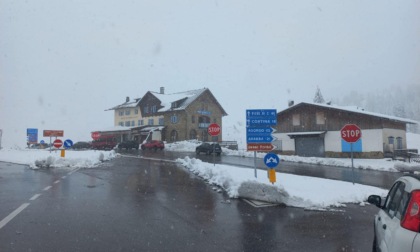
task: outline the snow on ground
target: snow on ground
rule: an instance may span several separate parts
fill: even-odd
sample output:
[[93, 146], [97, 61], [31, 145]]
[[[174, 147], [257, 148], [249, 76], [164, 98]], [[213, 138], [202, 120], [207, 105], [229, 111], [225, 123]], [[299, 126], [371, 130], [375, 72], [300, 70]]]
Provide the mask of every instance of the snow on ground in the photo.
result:
[[[369, 169], [374, 170], [395, 172], [402, 171], [413, 172], [415, 171], [420, 172], [420, 164], [412, 162], [412, 163], [394, 160], [388, 158], [384, 159], [358, 159], [354, 158], [353, 163], [354, 167], [360, 169]], [[329, 158], [307, 157], [292, 156], [280, 155], [281, 160], [285, 161], [332, 166], [347, 167], [351, 168], [351, 158]], [[196, 141], [185, 141], [172, 144], [166, 144], [165, 148], [172, 151], [187, 152], [193, 152], [200, 143]], [[250, 152], [243, 150], [231, 150], [223, 147], [223, 155], [228, 155], [246, 157], [254, 157], [254, 152]], [[257, 158], [263, 158], [267, 153], [257, 153]], [[418, 141], [420, 144], [420, 136]], [[414, 140], [414, 142], [418, 143]]]
[[44, 167], [65, 168], [69, 169], [80, 168], [89, 168], [94, 167], [103, 162], [114, 158], [116, 154], [114, 151], [97, 151], [93, 150], [79, 151], [65, 151], [65, 157], [62, 159], [60, 151], [55, 151], [32, 149], [0, 149], [0, 161], [26, 165], [33, 169], [38, 169]]
[[[266, 170], [258, 170], [257, 178], [254, 177], [254, 169], [236, 167], [229, 165], [210, 164], [194, 158], [184, 157], [186, 158], [176, 160], [181, 164], [211, 184], [216, 185], [225, 190], [230, 197], [234, 198], [241, 197], [275, 203], [283, 203], [289, 206], [300, 207], [310, 209], [324, 209], [341, 206], [347, 203], [357, 203], [363, 206], [369, 195], [374, 194], [386, 196], [387, 191], [379, 188], [341, 181], [295, 175], [276, 173], [277, 181], [273, 186], [269, 181]], [[25, 149], [0, 149], [0, 161], [22, 164], [27, 165], [34, 169], [39, 169], [40, 166], [62, 169], [89, 168], [94, 167], [107, 160], [113, 159], [118, 155], [113, 151], [97, 151], [93, 150], [79, 151], [65, 151], [65, 158], [60, 158], [60, 151], [37, 150]], [[399, 165], [405, 165], [410, 169], [417, 170], [418, 165], [407, 165], [402, 162], [385, 159], [374, 160], [366, 159], [354, 159], [355, 168], [397, 172]], [[312, 158], [306, 158], [294, 156], [282, 156], [281, 159], [293, 162], [311, 163], [338, 166], [351, 167], [351, 159]], [[195, 147], [200, 143], [185, 141], [166, 145], [166, 150], [183, 152], [194, 152]], [[246, 157], [254, 157], [254, 152], [238, 151], [233, 151], [223, 148], [223, 155], [236, 155]], [[263, 158], [266, 153], [258, 153], [257, 158]]]
[[272, 184], [268, 181], [266, 170], [258, 170], [256, 179], [253, 169], [241, 168], [228, 165], [215, 165], [210, 163], [206, 163], [194, 158], [184, 157], [186, 158], [176, 160], [191, 171], [205, 180], [210, 184], [219, 186], [225, 190], [231, 198], [235, 198], [240, 197], [274, 203], [282, 203], [289, 206], [300, 207], [310, 209], [325, 209], [331, 207], [340, 207], [347, 203], [358, 203], [363, 206], [369, 195], [374, 194], [385, 197], [388, 191], [376, 187], [354, 184], [347, 182], [318, 178], [279, 173], [276, 173], [276, 183]]

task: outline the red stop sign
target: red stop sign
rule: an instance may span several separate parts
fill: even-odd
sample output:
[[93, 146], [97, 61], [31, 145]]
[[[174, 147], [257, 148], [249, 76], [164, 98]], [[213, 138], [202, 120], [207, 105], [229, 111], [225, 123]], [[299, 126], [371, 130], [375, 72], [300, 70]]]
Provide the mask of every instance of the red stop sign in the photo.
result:
[[208, 134], [210, 134], [212, 136], [218, 136], [220, 133], [221, 129], [219, 125], [215, 123], [213, 123], [209, 125], [208, 130]]
[[53, 142], [53, 146], [57, 148], [60, 148], [63, 144], [62, 140], [58, 139], [57, 139]]
[[92, 132], [91, 135], [92, 139], [96, 140], [100, 138], [100, 132]]
[[341, 130], [341, 136], [343, 140], [349, 143], [354, 143], [358, 141], [361, 138], [362, 134], [361, 130], [357, 125], [353, 124], [346, 124]]

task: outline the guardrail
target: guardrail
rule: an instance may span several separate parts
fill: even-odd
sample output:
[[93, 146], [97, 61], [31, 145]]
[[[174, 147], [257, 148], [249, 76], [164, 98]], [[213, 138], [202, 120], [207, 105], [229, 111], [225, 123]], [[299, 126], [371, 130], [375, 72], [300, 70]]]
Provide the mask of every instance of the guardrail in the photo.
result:
[[222, 148], [223, 147], [233, 150], [238, 150], [238, 145], [237, 141], [220, 141], [219, 144]]
[[417, 149], [395, 149], [393, 155], [393, 159], [402, 159], [405, 161], [411, 162], [411, 161], [420, 163], [420, 156]]

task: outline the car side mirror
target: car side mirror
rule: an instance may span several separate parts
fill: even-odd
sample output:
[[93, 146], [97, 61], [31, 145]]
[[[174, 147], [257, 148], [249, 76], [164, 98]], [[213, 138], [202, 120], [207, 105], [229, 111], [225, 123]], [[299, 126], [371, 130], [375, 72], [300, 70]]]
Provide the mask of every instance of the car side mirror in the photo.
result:
[[368, 202], [371, 204], [375, 205], [380, 208], [381, 208], [381, 204], [382, 198], [380, 196], [376, 195], [370, 195], [368, 198]]

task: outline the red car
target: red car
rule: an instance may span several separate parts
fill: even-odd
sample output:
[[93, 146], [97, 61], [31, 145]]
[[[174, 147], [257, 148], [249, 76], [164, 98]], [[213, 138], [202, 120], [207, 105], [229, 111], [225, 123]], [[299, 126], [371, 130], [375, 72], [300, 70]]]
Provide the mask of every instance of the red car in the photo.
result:
[[155, 140], [150, 140], [152, 141], [147, 141], [147, 142], [142, 144], [141, 147], [142, 150], [150, 149], [151, 151], [152, 149], [156, 151], [158, 149], [163, 150], [164, 148], [164, 143], [163, 141]]

